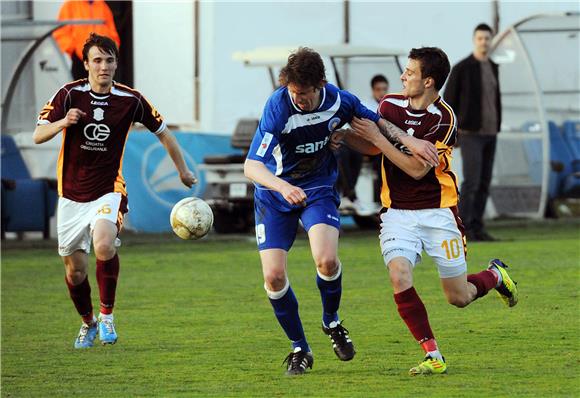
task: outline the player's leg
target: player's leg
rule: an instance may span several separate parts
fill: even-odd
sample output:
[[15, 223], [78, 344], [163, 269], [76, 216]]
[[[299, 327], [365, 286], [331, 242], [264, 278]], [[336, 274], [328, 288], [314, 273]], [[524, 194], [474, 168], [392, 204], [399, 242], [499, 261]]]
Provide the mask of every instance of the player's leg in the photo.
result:
[[77, 250], [70, 255], [62, 257], [65, 267], [65, 282], [69, 291], [70, 297], [77, 311], [82, 319], [81, 327], [74, 343], [74, 348], [88, 348], [93, 346], [97, 333], [97, 322], [94, 316], [91, 298], [91, 290], [88, 278], [88, 257], [87, 253], [81, 250]]
[[322, 331], [329, 336], [335, 353], [340, 360], [347, 361], [352, 359], [356, 352], [348, 331], [343, 325], [339, 318], [338, 313], [342, 292], [342, 267], [337, 255], [338, 238], [339, 232], [336, 227], [325, 224], [316, 224], [310, 228], [308, 232], [313, 258], [317, 268], [316, 282], [320, 292], [323, 310], [322, 315]]
[[256, 198], [254, 203], [256, 220], [256, 237], [262, 265], [265, 289], [277, 320], [291, 342], [292, 350], [286, 358], [288, 375], [294, 375], [303, 374], [307, 368], [312, 368], [313, 356], [305, 336], [299, 313], [298, 301], [293, 291], [287, 276], [287, 253], [294, 241], [298, 224], [298, 214], [291, 212], [280, 212], [267, 203], [263, 202]]
[[280, 249], [266, 249], [260, 251], [260, 255], [264, 279], [264, 286], [275, 315], [280, 325], [291, 342], [292, 346], [292, 351], [286, 359], [288, 363], [287, 371], [288, 375], [303, 374], [308, 367], [312, 368], [313, 358], [310, 348], [306, 339], [299, 313], [299, 309], [298, 302], [289, 282], [286, 271], [287, 251]]
[[338, 255], [338, 245], [340, 222], [337, 206], [339, 202], [336, 193], [333, 189], [328, 189], [310, 193], [310, 202], [302, 212], [301, 219], [304, 226], [308, 233], [312, 254], [317, 270], [316, 282], [320, 292], [323, 310], [322, 315], [322, 331], [329, 336], [335, 353], [340, 360], [347, 361], [352, 359], [355, 354], [354, 346], [350, 338], [348, 330], [344, 328], [338, 314], [342, 292], [342, 267]]
[[441, 279], [443, 289], [449, 303], [461, 308], [466, 306], [477, 299], [486, 295], [490, 290], [495, 289], [502, 300], [510, 307], [516, 305], [518, 301], [517, 287], [515, 282], [511, 279], [506, 269], [507, 265], [497, 259], [490, 261], [488, 268], [478, 273], [466, 275], [465, 273], [459, 276]]
[[[386, 255], [390, 278], [394, 293], [394, 299], [400, 316], [417, 342], [422, 348], [425, 353], [425, 357], [419, 365], [410, 369], [410, 375], [425, 374], [438, 374], [446, 372], [447, 367], [444, 359], [439, 350], [434, 334], [430, 325], [427, 311], [425, 306], [413, 285], [412, 268], [413, 270], [413, 257], [418, 257], [415, 252], [408, 250], [400, 250], [400, 253], [391, 253]], [[390, 257], [400, 254], [400, 257]]]
[[82, 320], [81, 328], [74, 342], [75, 348], [85, 348], [92, 347], [97, 333], [96, 319], [93, 314], [93, 309], [91, 299], [91, 289], [88, 279], [88, 255], [90, 248], [89, 221], [86, 216], [90, 206], [85, 203], [79, 203], [63, 198], [59, 198], [57, 216], [57, 226], [59, 254], [63, 260], [65, 268], [65, 283], [72, 301]]
[[70, 296], [79, 314], [85, 323], [91, 323], [93, 319], [93, 310], [90, 295], [91, 289], [88, 280], [88, 256], [86, 252], [78, 250], [69, 255], [62, 257], [65, 267], [65, 281], [69, 290]]
[[115, 328], [113, 314], [119, 269], [119, 258], [116, 251], [115, 242], [118, 232], [116, 224], [104, 219], [100, 219], [95, 222], [95, 226], [93, 232], [93, 242], [96, 259], [96, 276], [99, 287], [100, 303], [99, 326], [99, 337], [102, 344], [112, 344], [116, 343], [118, 337]]
[[518, 301], [518, 295], [516, 282], [512, 280], [506, 270], [507, 266], [498, 259], [494, 259], [488, 264], [488, 268], [478, 273], [466, 275], [465, 273], [459, 276], [446, 278], [442, 277], [441, 281], [443, 289], [449, 303], [458, 307], [462, 308], [479, 298], [485, 296], [491, 289], [496, 289], [500, 298], [504, 301], [507, 306], [512, 307], [516, 305]]
[[116, 246], [118, 241], [117, 237], [122, 224], [123, 214], [120, 210], [122, 198], [120, 193], [110, 193], [98, 199], [94, 204], [95, 213], [91, 224], [93, 241], [96, 259], [96, 276], [99, 287], [100, 303], [99, 326], [99, 337], [102, 344], [115, 344], [118, 338], [115, 328], [113, 313], [119, 270], [119, 259]]
[[306, 340], [303, 329], [298, 310], [298, 302], [289, 282], [286, 271], [287, 251], [280, 249], [268, 249], [260, 251], [260, 255], [264, 280], [264, 286], [274, 311], [275, 315], [286, 334], [291, 341], [293, 350], [298, 347], [307, 352], [310, 348]]
[[427, 313], [424, 305], [413, 286], [413, 279], [412, 270], [416, 261], [416, 253], [412, 251], [403, 249], [394, 249], [388, 251], [385, 255], [385, 260], [387, 264], [391, 284], [393, 288], [394, 298], [400, 316], [407, 326], [409, 330], [419, 344], [422, 345], [426, 352], [430, 351], [425, 345], [426, 342], [433, 341], [434, 346], [431, 351], [436, 350], [436, 343], [434, 343], [434, 336], [430, 326]]
[[[425, 234], [423, 238], [426, 251], [434, 260], [438, 267], [443, 289], [449, 303], [461, 308], [466, 306], [478, 298], [485, 296], [489, 291], [495, 288], [504, 293], [503, 285], [507, 284], [512, 288], [513, 295], [517, 303], [517, 290], [505, 270], [505, 265], [498, 260], [493, 260], [485, 270], [474, 274], [466, 274], [467, 267], [466, 260], [466, 240], [463, 234], [463, 227], [456, 208], [436, 209], [425, 211], [423, 219]], [[510, 296], [510, 290], [506, 293]]]
[[342, 290], [342, 267], [337, 255], [339, 230], [334, 227], [326, 224], [317, 224], [308, 229], [308, 233], [312, 256], [317, 269], [317, 285], [320, 291], [323, 308], [322, 321], [324, 326], [329, 327], [330, 323], [339, 321], [338, 312]]
[[442, 373], [446, 371], [446, 365], [437, 345], [434, 334], [431, 328], [425, 306], [413, 285], [413, 275], [412, 271], [416, 263], [420, 261], [420, 255], [422, 246], [419, 234], [419, 220], [415, 211], [390, 209], [381, 215], [381, 227], [380, 240], [382, 253], [387, 266], [391, 283], [393, 287], [394, 299], [400, 316], [415, 339], [425, 352], [425, 358], [420, 365], [411, 369], [410, 374], [431, 373]]

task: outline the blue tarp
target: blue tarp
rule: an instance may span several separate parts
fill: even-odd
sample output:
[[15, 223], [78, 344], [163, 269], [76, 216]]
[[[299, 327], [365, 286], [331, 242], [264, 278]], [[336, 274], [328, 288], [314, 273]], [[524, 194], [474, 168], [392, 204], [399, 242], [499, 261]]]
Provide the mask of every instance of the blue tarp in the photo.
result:
[[194, 133], [178, 132], [174, 133], [183, 151], [186, 162], [200, 181], [192, 189], [188, 189], [181, 182], [171, 159], [160, 142], [153, 134], [143, 131], [132, 131], [129, 136], [125, 150], [123, 162], [123, 175], [126, 181], [129, 200], [129, 212], [126, 219], [128, 227], [137, 231], [152, 232], [164, 232], [171, 231], [169, 220], [170, 211], [175, 203], [181, 199], [190, 196], [202, 197], [205, 186], [205, 177], [203, 172], [199, 169], [199, 165], [203, 163], [203, 158], [210, 155], [216, 155], [238, 153], [240, 151], [232, 148], [230, 143], [231, 137], [227, 136], [208, 133]]

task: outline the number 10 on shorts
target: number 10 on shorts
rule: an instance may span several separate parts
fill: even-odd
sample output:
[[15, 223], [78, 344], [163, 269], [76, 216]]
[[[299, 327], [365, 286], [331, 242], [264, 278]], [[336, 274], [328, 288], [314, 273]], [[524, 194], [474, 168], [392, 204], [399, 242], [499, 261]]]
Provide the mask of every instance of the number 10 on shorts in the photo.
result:
[[460, 257], [461, 252], [461, 248], [459, 242], [460, 241], [456, 238], [454, 239], [448, 240], [444, 240], [441, 245], [441, 246], [445, 251], [447, 259], [451, 260], [452, 259], [456, 259]]

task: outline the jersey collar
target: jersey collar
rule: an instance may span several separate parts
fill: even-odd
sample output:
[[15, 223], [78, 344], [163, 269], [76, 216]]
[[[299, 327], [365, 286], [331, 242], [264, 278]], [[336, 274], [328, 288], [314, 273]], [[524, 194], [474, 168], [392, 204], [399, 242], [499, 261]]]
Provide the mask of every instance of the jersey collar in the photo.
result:
[[107, 98], [111, 95], [111, 91], [114, 87], [116, 83], [117, 82], [113, 81], [112, 85], [109, 91], [110, 92], [106, 94], [100, 93], [96, 93], [98, 92], [93, 91], [91, 85], [87, 78], [87, 83], [89, 87], [89, 92], [91, 96], [92, 97], [96, 99], [102, 100]]

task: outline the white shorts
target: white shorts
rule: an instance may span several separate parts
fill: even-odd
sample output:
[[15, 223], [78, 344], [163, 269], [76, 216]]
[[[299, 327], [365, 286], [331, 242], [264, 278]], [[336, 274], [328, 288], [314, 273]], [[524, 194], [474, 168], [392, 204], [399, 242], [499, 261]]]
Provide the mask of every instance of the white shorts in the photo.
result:
[[[78, 250], [82, 250], [90, 254], [91, 240], [94, 227], [97, 220], [104, 219], [116, 224], [120, 231], [123, 219], [123, 214], [120, 210], [122, 197], [121, 193], [114, 192], [106, 194], [95, 200], [90, 202], [77, 202], [61, 197], [58, 202], [57, 218], [58, 250], [60, 256], [68, 256]], [[120, 247], [120, 241], [117, 237], [115, 245]]]
[[421, 255], [423, 250], [433, 259], [438, 268], [440, 278], [449, 278], [458, 276], [466, 272], [467, 268], [466, 261], [466, 242], [463, 234], [461, 221], [456, 214], [449, 208], [413, 210], [389, 209], [381, 215], [381, 228], [379, 236], [382, 254], [386, 265], [395, 257], [406, 257], [414, 266], [421, 261]]

